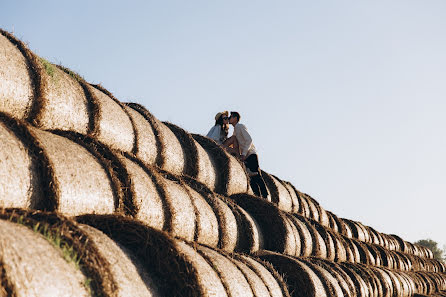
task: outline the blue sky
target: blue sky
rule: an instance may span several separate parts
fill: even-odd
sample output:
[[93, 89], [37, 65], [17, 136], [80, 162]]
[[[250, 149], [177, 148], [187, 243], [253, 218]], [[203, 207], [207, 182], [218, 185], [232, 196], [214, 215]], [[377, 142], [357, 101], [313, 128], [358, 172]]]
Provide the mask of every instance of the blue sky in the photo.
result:
[[446, 1], [343, 1], [125, 1], [15, 1], [0, 3], [0, 26], [26, 42], [33, 51], [51, 61], [68, 67], [82, 75], [89, 82], [100, 83], [122, 101], [130, 101], [142, 103], [160, 120], [173, 122], [191, 132], [204, 134], [212, 127], [214, 114], [222, 110], [237, 110], [253, 136], [263, 169], [293, 183], [298, 189], [311, 195], [326, 209], [342, 217], [360, 221], [382, 232], [398, 235], [409, 241], [429, 238], [446, 245], [443, 227], [446, 192], [446, 139], [445, 135], [446, 119]]

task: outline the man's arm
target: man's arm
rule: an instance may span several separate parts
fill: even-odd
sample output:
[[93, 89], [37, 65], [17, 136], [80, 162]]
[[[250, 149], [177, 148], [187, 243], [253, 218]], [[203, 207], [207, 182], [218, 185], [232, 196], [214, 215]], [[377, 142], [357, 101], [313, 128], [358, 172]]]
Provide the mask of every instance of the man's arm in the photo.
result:
[[252, 139], [248, 131], [247, 130], [246, 126], [242, 125], [239, 125], [237, 133], [237, 136], [241, 138], [239, 141], [239, 145], [241, 141], [242, 143], [242, 145], [240, 145], [241, 154], [242, 156], [242, 160], [246, 159], [246, 156], [252, 144]]

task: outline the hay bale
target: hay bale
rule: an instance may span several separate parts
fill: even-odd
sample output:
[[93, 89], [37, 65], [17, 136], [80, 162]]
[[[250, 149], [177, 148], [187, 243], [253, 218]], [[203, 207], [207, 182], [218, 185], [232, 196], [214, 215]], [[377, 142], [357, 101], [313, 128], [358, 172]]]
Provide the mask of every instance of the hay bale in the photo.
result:
[[[287, 212], [292, 212], [293, 208], [293, 203], [290, 192], [289, 191], [285, 186], [282, 180], [277, 177], [274, 175], [270, 174], [270, 176], [277, 190], [276, 194], [278, 195], [277, 199], [278, 203], [277, 204], [279, 209], [280, 209]], [[262, 176], [265, 181], [265, 177], [262, 172]], [[272, 196], [274, 192], [269, 191]], [[276, 199], [272, 198], [271, 198], [273, 202]]]
[[328, 218], [329, 222], [329, 226], [328, 227], [330, 228], [335, 232], [341, 233], [335, 220], [335, 216], [332, 212], [328, 211], [326, 211]]
[[394, 296], [394, 286], [391, 277], [380, 268], [378, 267], [369, 267], [369, 268], [375, 275], [380, 282], [381, 283], [382, 293], [382, 297], [390, 297]]
[[203, 246], [198, 246], [196, 251], [205, 259], [218, 274], [229, 296], [254, 296], [251, 286], [248, 282], [243, 272], [239, 269], [235, 263], [221, 254]]
[[319, 212], [317, 208], [317, 204], [318, 204], [312, 197], [305, 193], [302, 193], [302, 197], [307, 203], [309, 208], [309, 214], [307, 217], [316, 221], [319, 221]]
[[309, 268], [313, 270], [314, 273], [318, 276], [322, 283], [328, 296], [338, 297], [342, 297], [345, 296], [343, 291], [339, 282], [331, 272], [327, 271], [327, 269], [322, 266], [317, 265], [315, 264], [310, 260], [305, 259], [301, 258], [300, 261], [304, 262]]
[[206, 201], [212, 208], [214, 212], [218, 222], [218, 232], [219, 236], [218, 247], [219, 248], [225, 251], [230, 252], [234, 251], [237, 243], [238, 233], [237, 226], [237, 222], [235, 217], [231, 209], [229, 208], [228, 203], [232, 203], [228, 199], [213, 192], [207, 187], [203, 184], [192, 178], [188, 177], [183, 177], [184, 182], [194, 190], [198, 192]]
[[357, 278], [357, 279], [362, 287], [363, 285], [363, 289], [357, 288], [365, 293], [365, 296], [379, 296], [377, 294], [376, 279], [370, 275], [364, 265], [355, 263], [340, 263], [341, 267], [343, 267], [345, 272], [349, 274], [353, 278]]
[[85, 83], [84, 84], [96, 105], [97, 111], [95, 115], [95, 125], [94, 138], [114, 149], [130, 153], [132, 153], [136, 139], [136, 136], [134, 132], [134, 126], [131, 119], [122, 105], [112, 94], [99, 85], [92, 85]]
[[164, 232], [148, 227], [137, 221], [126, 218], [109, 215], [105, 216], [86, 215], [78, 217], [78, 221], [96, 228], [103, 232], [112, 239], [132, 252], [136, 255], [158, 286], [159, 291], [161, 296], [227, 296], [226, 290], [221, 281], [219, 276], [203, 257], [199, 255], [195, 249], [181, 240], [176, 240]]
[[1, 205], [3, 207], [15, 207], [54, 210], [57, 208], [57, 192], [54, 174], [50, 161], [46, 153], [40, 144], [29, 130], [27, 125], [20, 121], [13, 119], [4, 113], [0, 113], [0, 136], [2, 140], [0, 154], [2, 155], [0, 159], [1, 167]]
[[292, 212], [295, 213], [301, 213], [301, 207], [299, 199], [297, 194], [297, 190], [295, 188], [291, 183], [287, 181], [283, 181], [284, 186], [286, 187], [290, 195], [292, 203]]
[[214, 141], [206, 137], [196, 134], [192, 134], [192, 136], [202, 147], [208, 154], [216, 172], [216, 182], [215, 191], [220, 194], [227, 196], [239, 193], [247, 193], [251, 191], [249, 182], [249, 178], [243, 164], [237, 159], [230, 155]]
[[14, 117], [21, 119], [26, 119], [31, 111], [32, 106], [37, 94], [35, 88], [38, 79], [34, 68], [36, 60], [27, 47], [10, 33], [0, 29], [0, 112], [4, 112]]
[[127, 103], [128, 106], [141, 114], [151, 126], [154, 132], [156, 138], [157, 150], [159, 153], [156, 160], [156, 165], [165, 170], [173, 174], [181, 175], [185, 169], [185, 157], [181, 145], [176, 137], [170, 129], [156, 118], [143, 106], [135, 103]]
[[206, 185], [212, 190], [214, 190], [216, 185], [216, 173], [213, 166], [209, 156], [203, 148], [193, 139], [191, 135], [184, 130], [177, 126], [171, 123], [163, 122], [175, 135], [180, 143], [182, 147], [185, 158], [185, 169], [184, 174], [194, 178]]
[[74, 221], [54, 212], [45, 212], [25, 210], [23, 209], [11, 208], [9, 209], [0, 209], [0, 219], [20, 224], [32, 230], [34, 234], [42, 235], [56, 247], [59, 249], [59, 254], [63, 254], [66, 260], [76, 264], [88, 280], [85, 285], [89, 283], [88, 287], [92, 295], [97, 296], [112, 296], [116, 288], [116, 284], [110, 271], [110, 265], [102, 256], [99, 252], [95, 244], [91, 241], [86, 233], [82, 231]]
[[371, 296], [372, 291], [370, 285], [363, 279], [361, 275], [356, 272], [356, 269], [353, 268], [349, 265], [354, 265], [350, 263], [339, 263], [338, 265], [341, 270], [348, 275], [348, 276], [352, 281], [354, 285], [357, 297], [367, 297]]
[[152, 127], [148, 121], [138, 112], [134, 109], [128, 106], [129, 105], [124, 105], [124, 108], [129, 116], [133, 124], [134, 128], [134, 132], [136, 136], [135, 148], [133, 154], [147, 166], [151, 166], [156, 165], [157, 156], [161, 154], [158, 147], [154, 129]]
[[360, 263], [361, 259], [360, 252], [358, 249], [357, 245], [354, 243], [353, 239], [349, 238], [345, 236], [342, 236], [343, 242], [346, 244], [344, 245], [346, 249], [351, 251], [351, 261], [348, 262], [356, 263]]
[[339, 283], [344, 294], [344, 296], [348, 297], [349, 296], [354, 297], [358, 295], [356, 291], [355, 284], [351, 278], [337, 263], [317, 258], [311, 258], [312, 263], [323, 267], [333, 275]]
[[78, 77], [69, 74], [60, 69], [56, 66], [40, 58], [40, 71], [38, 75], [41, 77], [41, 84], [42, 92], [39, 107], [35, 114], [34, 118], [29, 118], [30, 121], [38, 127], [45, 130], [56, 130], [71, 131], [86, 135], [91, 131], [93, 110], [90, 110], [91, 104], [87, 98], [83, 88], [79, 82]]
[[294, 225], [298, 232], [298, 235], [300, 239], [300, 256], [304, 257], [308, 257], [312, 255], [313, 253], [313, 238], [312, 234], [309, 229], [308, 224], [299, 219], [295, 216], [291, 214], [286, 214], [287, 217], [293, 225]]
[[142, 162], [135, 158], [121, 156], [120, 160], [124, 167], [131, 181], [130, 186], [135, 212], [134, 217], [143, 222], [149, 226], [158, 230], [166, 230], [166, 222], [170, 215], [166, 213], [167, 205], [161, 190], [155, 180], [152, 173]]
[[282, 277], [272, 266], [269, 262], [266, 262], [256, 258], [256, 259], [243, 255], [234, 254], [234, 257], [245, 264], [261, 278], [265, 286], [266, 286], [271, 297], [290, 297], [290, 294], [286, 285]]
[[262, 198], [246, 194], [235, 194], [230, 197], [234, 202], [248, 212], [256, 221], [264, 237], [264, 249], [295, 256], [300, 254], [300, 241], [296, 241], [296, 234], [298, 239], [297, 229], [294, 231], [295, 226], [290, 224], [285, 214], [282, 213], [276, 206]]
[[349, 238], [354, 238], [353, 232], [351, 228], [349, 223], [348, 223], [346, 219], [342, 218], [339, 218], [339, 221], [342, 225], [342, 229], [345, 230], [345, 234], [344, 231], [342, 234]]
[[[19, 225], [6, 221], [0, 220], [0, 227], [2, 236], [0, 238], [1, 270], [4, 274], [2, 277], [2, 286], [6, 283], [10, 286], [3, 289], [12, 293], [11, 296], [90, 296], [88, 289], [84, 286], [86, 279], [84, 275], [77, 269], [73, 263], [69, 263], [62, 257], [61, 252], [43, 237], [24, 226]], [[51, 263], [51, 265], [42, 265], [42, 263]]]
[[297, 214], [293, 214], [293, 216], [305, 225], [311, 235], [312, 241], [312, 252], [311, 256], [317, 257], [325, 259], [327, 258], [327, 246], [324, 240], [321, 235], [317, 230], [315, 227], [315, 225], [305, 218], [304, 217]]
[[257, 253], [257, 256], [266, 261], [270, 262], [279, 273], [285, 276], [285, 281], [292, 296], [299, 297], [324, 297], [329, 296], [326, 291], [323, 284], [320, 279], [313, 270], [308, 267], [304, 262], [296, 258], [276, 253], [265, 251]]
[[80, 225], [79, 228], [84, 232], [97, 248], [101, 255], [109, 263], [110, 271], [112, 277], [116, 283], [116, 287], [114, 292], [114, 296], [160, 296], [153, 279], [148, 274], [145, 270], [137, 257], [131, 251], [120, 245], [112, 240], [102, 232], [88, 225]]
[[262, 233], [261, 234], [262, 230], [254, 218], [250, 214], [237, 204], [233, 203], [228, 203], [228, 205], [231, 209], [236, 219], [237, 223], [238, 235], [236, 247], [234, 251], [238, 252], [249, 253], [253, 253], [264, 247], [264, 237]]
[[327, 230], [326, 230], [330, 235], [332, 239], [333, 240], [335, 253], [334, 254], [334, 261], [337, 262], [342, 262], [347, 261], [347, 252], [343, 242], [340, 236], [340, 234], [329, 229]]
[[334, 261], [334, 260], [336, 256], [336, 250], [334, 241], [327, 229], [323, 226], [322, 225], [315, 222], [313, 225], [317, 231], [318, 233], [322, 238], [325, 244], [326, 250], [326, 255], [325, 259], [332, 261]]
[[362, 242], [358, 240], [354, 239], [351, 240], [356, 247], [358, 251], [360, 256], [359, 263], [365, 264], [368, 265], [374, 265], [374, 263], [371, 255], [366, 245]]
[[376, 245], [374, 244], [366, 244], [366, 246], [368, 249], [373, 261], [371, 262], [376, 263], [373, 265], [378, 266], [382, 266], [382, 261], [380, 253], [376, 247]]

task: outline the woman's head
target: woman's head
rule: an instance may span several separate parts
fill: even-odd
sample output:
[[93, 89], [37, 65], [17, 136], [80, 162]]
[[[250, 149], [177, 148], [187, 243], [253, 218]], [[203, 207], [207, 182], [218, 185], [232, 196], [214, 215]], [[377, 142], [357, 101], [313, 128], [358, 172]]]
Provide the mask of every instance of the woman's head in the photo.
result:
[[228, 120], [229, 120], [228, 115], [229, 115], [228, 111], [223, 111], [225, 112], [220, 112], [216, 114], [215, 119], [215, 125], [219, 125], [222, 126], [229, 123]]

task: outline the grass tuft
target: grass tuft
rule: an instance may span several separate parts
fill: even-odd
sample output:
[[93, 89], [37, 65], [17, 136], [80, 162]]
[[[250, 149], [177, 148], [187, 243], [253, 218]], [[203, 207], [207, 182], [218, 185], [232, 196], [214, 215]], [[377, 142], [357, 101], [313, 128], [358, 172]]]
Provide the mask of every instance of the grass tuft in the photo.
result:
[[43, 65], [46, 72], [50, 77], [54, 78], [55, 72], [54, 66], [55, 68], [55, 66], [50, 63], [50, 62], [45, 59], [40, 57], [40, 60]]

